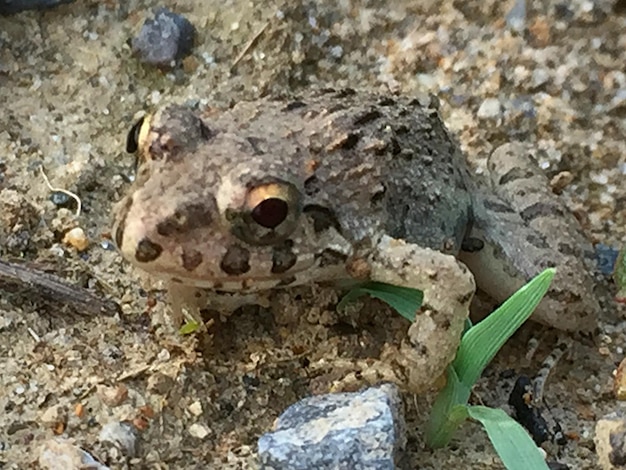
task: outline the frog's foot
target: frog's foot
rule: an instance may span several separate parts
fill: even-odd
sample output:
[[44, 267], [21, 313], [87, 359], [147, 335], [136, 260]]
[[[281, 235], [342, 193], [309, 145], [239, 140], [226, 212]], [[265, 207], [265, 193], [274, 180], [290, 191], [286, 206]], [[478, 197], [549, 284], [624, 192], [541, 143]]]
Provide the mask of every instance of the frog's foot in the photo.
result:
[[491, 193], [477, 195], [474, 211], [475, 221], [474, 227], [459, 256], [469, 267], [476, 277], [478, 286], [498, 301], [503, 301], [546, 267], [557, 267], [557, 272], [549, 290], [532, 317], [547, 325], [566, 331], [592, 331], [596, 326], [596, 318], [600, 309], [592, 274], [596, 268], [591, 245], [582, 232], [579, 223], [559, 198], [551, 191], [546, 177], [531, 157], [526, 145], [519, 143], [511, 143], [498, 147], [488, 159], [489, 175], [491, 179]]
[[408, 339], [401, 344], [396, 362], [406, 371], [409, 388], [417, 393], [424, 391], [432, 385], [455, 357], [475, 289], [474, 277], [465, 266], [454, 257], [385, 236], [381, 240], [369, 261], [370, 279], [374, 281], [421, 290], [424, 296], [422, 306], [408, 332]]

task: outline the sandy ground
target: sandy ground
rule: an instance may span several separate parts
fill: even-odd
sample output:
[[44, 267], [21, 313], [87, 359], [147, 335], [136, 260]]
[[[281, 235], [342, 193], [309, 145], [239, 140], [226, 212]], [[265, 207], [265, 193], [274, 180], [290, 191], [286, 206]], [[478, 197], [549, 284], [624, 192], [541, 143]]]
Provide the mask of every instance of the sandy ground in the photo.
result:
[[[165, 73], [139, 64], [127, 46], [156, 2], [134, 0], [123, 2], [85, 0], [44, 13], [31, 12], [0, 19], [0, 254], [3, 259], [30, 261], [120, 303], [121, 317], [75, 315], [65, 312], [60, 305], [35, 305], [19, 295], [1, 295], [0, 308], [0, 460], [5, 468], [35, 468], [40, 443], [58, 434], [68, 437], [117, 468], [254, 468], [256, 439], [286, 406], [309, 393], [325, 391], [341, 374], [342, 359], [374, 356], [387, 338], [377, 332], [393, 317], [380, 315], [377, 304], [365, 307], [362, 325], [347, 328], [332, 311], [337, 294], [312, 287], [279, 299], [293, 313], [278, 315], [263, 311], [244, 311], [223, 323], [210, 346], [192, 338], [181, 338], [160, 323], [167, 305], [162, 291], [124, 263], [110, 242], [110, 207], [127, 189], [134, 159], [124, 153], [125, 137], [138, 112], [170, 100], [224, 103], [319, 85], [365, 87], [409, 93], [428, 91], [439, 95], [446, 120], [479, 172], [491, 148], [510, 139], [524, 139], [541, 149], [541, 164], [551, 176], [567, 169], [575, 176], [563, 195], [567, 203], [583, 220], [587, 233], [596, 242], [619, 246], [625, 241], [626, 161], [626, 18], [622, 1], [529, 1], [524, 33], [512, 32], [505, 19], [512, 2], [482, 1], [342, 1], [296, 2], [213, 0], [162, 3], [185, 15], [198, 29], [197, 45], [181, 70]], [[623, 406], [611, 396], [611, 371], [622, 358], [626, 326], [621, 315], [608, 308], [594, 340], [579, 341], [551, 378], [546, 398], [571, 440], [554, 458], [576, 469], [598, 468], [593, 445], [594, 420]], [[434, 452], [425, 448], [420, 429], [428, 411], [429, 397], [406, 397], [409, 428], [408, 468], [502, 468], [483, 431], [467, 423], [449, 448]], [[552, 343], [548, 334], [534, 361], [524, 361], [525, 342], [536, 327], [528, 325], [504, 348], [477, 387], [474, 399], [495, 406], [504, 403], [512, 381], [510, 370], [535, 370]], [[127, 419], [139, 434], [137, 457], [125, 460], [97, 440], [102, 425]], [[74, 217], [75, 205], [65, 209], [52, 202], [40, 168], [54, 186], [75, 192], [83, 201], [80, 216]], [[81, 253], [62, 243], [63, 234], [73, 226], [83, 227], [92, 245]], [[259, 38], [240, 60], [235, 61], [255, 34]]]

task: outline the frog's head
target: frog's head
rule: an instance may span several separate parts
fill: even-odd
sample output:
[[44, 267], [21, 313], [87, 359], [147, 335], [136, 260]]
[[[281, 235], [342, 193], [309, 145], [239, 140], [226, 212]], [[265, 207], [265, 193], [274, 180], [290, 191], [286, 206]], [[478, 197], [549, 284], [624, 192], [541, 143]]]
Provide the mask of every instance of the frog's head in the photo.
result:
[[[139, 121], [129, 132], [126, 150], [136, 154], [136, 180], [131, 192], [117, 205], [113, 232], [120, 251], [132, 263], [149, 272], [188, 285], [226, 290], [254, 290], [330, 279], [342, 275], [346, 259], [352, 254], [352, 245], [343, 237], [334, 211], [313, 198], [305, 189], [307, 178], [313, 175], [315, 168], [297, 146], [274, 145], [271, 140], [283, 137], [267, 132], [260, 138], [249, 135], [246, 126], [223, 117], [200, 116], [187, 107], [170, 105]], [[285, 149], [286, 155], [275, 155], [274, 148]], [[298, 156], [289, 154], [291, 148]]]

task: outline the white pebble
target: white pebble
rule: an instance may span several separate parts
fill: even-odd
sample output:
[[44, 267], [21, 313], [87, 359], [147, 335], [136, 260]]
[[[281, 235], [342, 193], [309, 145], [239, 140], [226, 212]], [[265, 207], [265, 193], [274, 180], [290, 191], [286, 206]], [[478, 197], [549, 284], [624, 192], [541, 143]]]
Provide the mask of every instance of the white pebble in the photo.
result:
[[496, 98], [486, 98], [482, 103], [478, 109], [477, 116], [482, 119], [491, 119], [496, 118], [500, 116], [502, 112], [500, 101]]

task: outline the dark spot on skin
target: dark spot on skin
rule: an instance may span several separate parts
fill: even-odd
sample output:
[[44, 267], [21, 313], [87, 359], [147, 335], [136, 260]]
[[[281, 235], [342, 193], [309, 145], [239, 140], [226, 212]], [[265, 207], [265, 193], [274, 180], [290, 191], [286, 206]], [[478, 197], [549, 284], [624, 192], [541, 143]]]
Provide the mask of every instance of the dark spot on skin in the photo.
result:
[[564, 242], [560, 242], [558, 245], [558, 251], [563, 254], [569, 256], [576, 256], [576, 257], [580, 256], [580, 247], [576, 247]]
[[124, 230], [127, 217], [133, 202], [132, 197], [128, 197], [126, 201], [117, 216], [118, 222], [114, 236], [115, 242], [118, 248], [121, 249], [123, 241], [124, 234]]
[[526, 238], [527, 241], [532, 245], [539, 248], [546, 249], [550, 247], [549, 244], [544, 236], [538, 233], [530, 233]]
[[462, 241], [461, 248], [462, 251], [472, 253], [480, 251], [484, 248], [484, 241], [474, 237], [467, 237]]
[[490, 210], [494, 212], [503, 213], [510, 213], [514, 211], [509, 206], [502, 202], [495, 201], [490, 199], [484, 201], [485, 207]]
[[336, 96], [339, 98], [343, 98], [356, 95], [356, 91], [354, 89], [350, 88], [345, 88], [338, 91]]
[[178, 207], [173, 214], [167, 217], [157, 224], [157, 233], [162, 236], [167, 237], [178, 234], [183, 234], [195, 229], [208, 226], [212, 223], [213, 208], [216, 206], [215, 202], [212, 198], [203, 203], [185, 203]]
[[559, 207], [553, 204], [547, 203], [539, 202], [523, 210], [520, 214], [523, 220], [527, 223], [539, 217], [545, 217], [564, 216], [563, 210]]
[[282, 279], [277, 283], [276, 287], [285, 287], [290, 285], [296, 282], [297, 278], [294, 276], [289, 276]]
[[244, 274], [249, 271], [250, 267], [249, 263], [250, 253], [247, 249], [238, 245], [230, 245], [220, 264], [221, 270], [230, 275], [239, 275]]
[[377, 104], [382, 107], [394, 106], [396, 103], [396, 101], [391, 98], [382, 98]]
[[354, 127], [359, 127], [369, 123], [381, 117], [382, 116], [381, 112], [376, 109], [372, 109], [356, 117], [353, 123]]
[[179, 284], [182, 284], [183, 282], [182, 280], [176, 277], [174, 277], [170, 279], [171, 282]]
[[338, 103], [334, 105], [329, 107], [327, 110], [327, 114], [330, 115], [331, 115], [344, 110], [346, 109], [346, 106], [340, 103]]
[[470, 291], [464, 295], [458, 298], [458, 302], [462, 305], [464, 305], [468, 303], [472, 298], [474, 294], [474, 291], [472, 290]]
[[272, 258], [272, 265], [271, 272], [277, 274], [284, 273], [296, 264], [297, 257], [293, 251], [293, 240], [285, 240], [284, 242], [273, 247]]
[[283, 112], [287, 112], [307, 106], [305, 102], [299, 101], [295, 101], [288, 103], [282, 110]]
[[202, 263], [203, 259], [202, 255], [199, 251], [192, 249], [184, 249], [182, 256], [182, 261], [184, 269], [188, 271], [192, 271], [198, 267]]
[[205, 122], [200, 121], [200, 134], [202, 138], [206, 141], [210, 140], [215, 134], [203, 123]]
[[319, 267], [322, 267], [336, 265], [345, 264], [348, 257], [347, 255], [331, 249], [325, 249], [320, 254], [315, 257], [319, 259]]
[[265, 143], [265, 139], [263, 139], [258, 137], [250, 136], [249, 136], [245, 138], [250, 144], [254, 153], [254, 155], [264, 155], [266, 152], [262, 149], [262, 145]]
[[392, 138], [389, 143], [389, 150], [392, 154], [393, 155], [398, 155], [402, 150], [402, 149], [397, 140], [398, 139]]
[[134, 124], [130, 130], [127, 135], [126, 146], [126, 153], [134, 153], [138, 150], [138, 146], [139, 134], [142, 126], [144, 122], [144, 116]]
[[386, 191], [386, 187], [383, 187], [383, 189], [376, 192], [370, 197], [370, 201], [373, 206], [377, 206], [381, 204], [385, 195]]
[[576, 303], [581, 301], [581, 296], [571, 291], [558, 290], [550, 289], [546, 295], [548, 297], [552, 299], [556, 300], [560, 303], [566, 304], [571, 303]]
[[148, 262], [156, 260], [162, 252], [162, 247], [146, 238], [143, 238], [138, 244], [135, 253], [135, 259], [141, 263]]
[[313, 196], [319, 193], [321, 189], [321, 185], [319, 179], [314, 175], [305, 180], [304, 184], [304, 188], [305, 194], [309, 196]]
[[525, 179], [533, 177], [535, 173], [531, 171], [518, 168], [513, 168], [499, 178], [498, 185], [504, 185], [510, 182], [515, 181], [519, 179]]
[[395, 130], [396, 134], [401, 135], [403, 135], [409, 133], [409, 129], [408, 126], [404, 125], [400, 125], [395, 128]]
[[345, 150], [350, 150], [354, 148], [359, 143], [360, 135], [355, 132], [350, 132], [350, 133], [346, 135], [342, 141], [340, 142], [339, 147]]
[[315, 232], [319, 233], [326, 230], [331, 227], [333, 227], [341, 234], [341, 227], [333, 211], [325, 207], [311, 204], [313, 205], [308, 205], [303, 208], [303, 213], [305, 214], [313, 220], [313, 227]]

